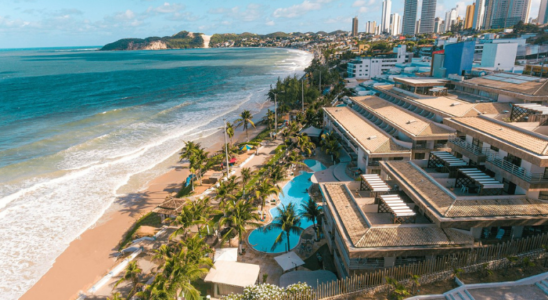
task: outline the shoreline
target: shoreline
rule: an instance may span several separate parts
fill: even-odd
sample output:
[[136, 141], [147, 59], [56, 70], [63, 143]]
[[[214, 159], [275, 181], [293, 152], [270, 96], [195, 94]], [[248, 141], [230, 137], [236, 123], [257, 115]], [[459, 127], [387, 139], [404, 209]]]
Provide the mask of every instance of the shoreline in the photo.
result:
[[[55, 260], [51, 268], [28, 290], [18, 299], [27, 300], [40, 299], [53, 300], [78, 298], [80, 292], [85, 292], [119, 262], [113, 254], [117, 253], [119, 243], [134, 224], [141, 216], [151, 211], [165, 200], [166, 196], [177, 191], [188, 174], [188, 169], [183, 168], [179, 162], [173, 160], [175, 155], [165, 160], [159, 161], [157, 165], [171, 161], [165, 172], [146, 183], [137, 191], [116, 197], [112, 204], [108, 207], [100, 218], [70, 243], [68, 247]], [[211, 153], [218, 151], [224, 143], [221, 129], [208, 136], [190, 139], [201, 143], [204, 148]], [[272, 104], [265, 98], [265, 102], [254, 108], [254, 119], [258, 122]], [[234, 143], [246, 141], [246, 133], [239, 128], [235, 130]], [[261, 130], [251, 130], [249, 140], [258, 134]]]

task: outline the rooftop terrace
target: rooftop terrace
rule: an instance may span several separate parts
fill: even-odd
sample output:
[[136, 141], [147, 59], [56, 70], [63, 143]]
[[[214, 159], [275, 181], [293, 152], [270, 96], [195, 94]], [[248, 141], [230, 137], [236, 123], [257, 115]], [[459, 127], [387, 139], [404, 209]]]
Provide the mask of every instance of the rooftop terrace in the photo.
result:
[[361, 97], [355, 97], [351, 98], [358, 106], [368, 111], [392, 126], [403, 132], [407, 133], [412, 136], [421, 137], [430, 137], [447, 138], [448, 135], [452, 134], [452, 131], [444, 128], [432, 121], [376, 96], [365, 96]]
[[353, 110], [347, 107], [327, 107], [323, 109], [330, 116], [347, 132], [360, 144], [363, 149], [372, 153], [409, 153], [410, 150], [397, 144], [390, 136], [383, 131], [378, 129], [363, 117]]

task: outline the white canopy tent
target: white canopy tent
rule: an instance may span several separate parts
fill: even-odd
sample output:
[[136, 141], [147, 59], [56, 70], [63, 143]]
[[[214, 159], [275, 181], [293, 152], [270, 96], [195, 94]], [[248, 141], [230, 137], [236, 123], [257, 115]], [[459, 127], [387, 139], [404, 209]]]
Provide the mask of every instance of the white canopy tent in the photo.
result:
[[305, 262], [294, 252], [288, 252], [274, 258], [276, 261], [282, 268], [284, 272], [288, 270], [292, 269], [305, 264]]
[[214, 258], [214, 262], [221, 261], [229, 261], [236, 262], [237, 260], [238, 252], [238, 248], [217, 248], [215, 252]]

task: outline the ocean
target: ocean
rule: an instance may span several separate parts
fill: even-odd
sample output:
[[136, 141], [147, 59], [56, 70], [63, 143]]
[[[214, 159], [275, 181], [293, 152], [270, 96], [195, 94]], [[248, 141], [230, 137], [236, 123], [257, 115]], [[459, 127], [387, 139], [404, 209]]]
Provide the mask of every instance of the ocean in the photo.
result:
[[283, 49], [207, 49], [151, 51], [101, 52], [92, 47], [67, 48], [0, 50], [0, 299], [12, 300], [21, 296], [51, 268], [55, 259], [68, 247], [69, 243], [98, 221], [117, 197], [143, 189], [149, 181], [168, 171], [167, 167], [185, 141], [214, 134], [222, 125], [222, 118], [233, 121], [244, 108], [257, 114], [265, 102], [267, 91], [277, 78], [295, 74], [300, 75], [312, 59], [310, 53]]

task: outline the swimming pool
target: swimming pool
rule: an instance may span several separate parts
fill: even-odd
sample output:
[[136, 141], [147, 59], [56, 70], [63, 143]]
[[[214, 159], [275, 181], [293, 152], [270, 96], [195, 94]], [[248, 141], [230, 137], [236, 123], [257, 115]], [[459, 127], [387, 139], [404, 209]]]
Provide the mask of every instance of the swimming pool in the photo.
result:
[[326, 168], [322, 163], [316, 160], [312, 159], [305, 159], [303, 162], [313, 171], [315, 172], [325, 170]]
[[[302, 172], [302, 174], [294, 178], [283, 187], [283, 195], [280, 195], [281, 204], [282, 203], [287, 206], [289, 203], [293, 203], [296, 207], [298, 212], [300, 212], [302, 203], [306, 203], [310, 198], [308, 193], [308, 189], [313, 183], [309, 180], [314, 173]], [[265, 231], [263, 226], [252, 231], [248, 239], [251, 246], [255, 249], [259, 251], [271, 253], [281, 253], [286, 251], [287, 245], [286, 239], [274, 247], [273, 246], [276, 239], [280, 232], [280, 229], [273, 229], [269, 231]], [[327, 169], [322, 163], [315, 160], [308, 159], [304, 161], [305, 164], [315, 171]], [[291, 248], [294, 248], [298, 244], [300, 236], [296, 234], [291, 233], [289, 238]], [[314, 224], [303, 217], [301, 220], [301, 228], [307, 228]], [[279, 215], [277, 207], [270, 209], [270, 213], [274, 219]]]

